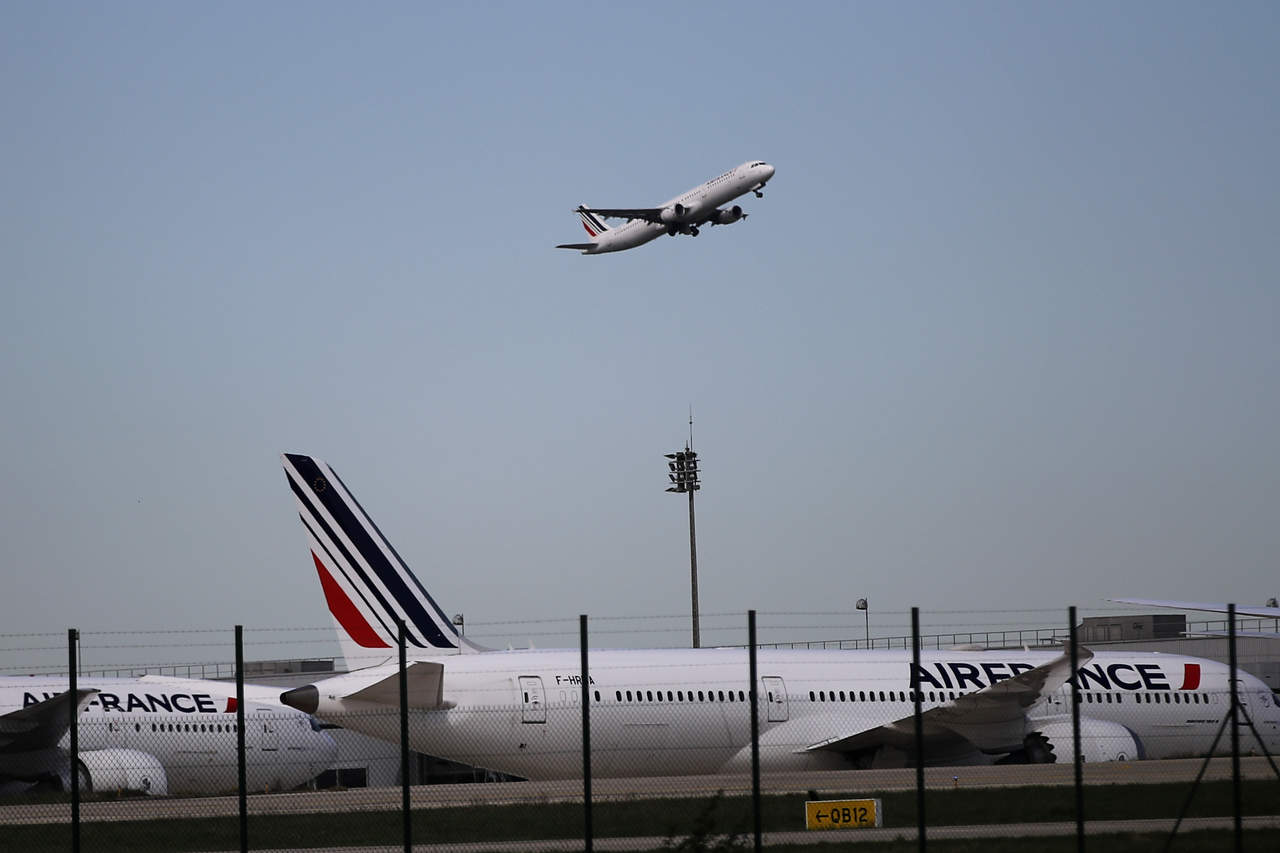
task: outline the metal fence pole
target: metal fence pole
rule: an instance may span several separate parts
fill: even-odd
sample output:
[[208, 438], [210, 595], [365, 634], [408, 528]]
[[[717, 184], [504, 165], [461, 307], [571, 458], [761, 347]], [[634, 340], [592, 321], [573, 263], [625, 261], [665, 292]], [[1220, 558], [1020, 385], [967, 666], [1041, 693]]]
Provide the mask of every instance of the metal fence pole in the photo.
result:
[[79, 780], [78, 705], [77, 656], [78, 630], [73, 628], [68, 630], [68, 650], [69, 684], [68, 700], [69, 706], [69, 748], [72, 824], [72, 853], [79, 853], [81, 848], [80, 827], [80, 789]]
[[243, 625], [236, 625], [234, 631], [236, 691], [238, 808], [239, 840], [241, 853], [248, 853], [247, 787], [245, 704], [243, 650]]
[[1073, 748], [1075, 808], [1076, 814], [1076, 846], [1078, 853], [1083, 853], [1085, 846], [1085, 819], [1083, 786], [1080, 719], [1080, 699], [1078, 679], [1079, 668], [1077, 634], [1077, 607], [1069, 606], [1069, 649], [1071, 672], [1069, 681], [1070, 687]]
[[403, 619], [398, 619], [399, 687], [400, 756], [401, 762], [402, 790], [403, 848], [406, 853], [412, 853], [412, 826], [410, 806], [408, 720], [408, 693], [406, 651], [406, 627]]
[[913, 669], [910, 681], [913, 696], [916, 757], [916, 775], [918, 842], [919, 850], [923, 853], [927, 848], [925, 805], [923, 715], [921, 700], [922, 696], [920, 688], [921, 684], [919, 608], [913, 606], [911, 611], [913, 652]]
[[757, 641], [756, 622], [756, 611], [752, 608], [748, 613], [748, 637], [750, 686], [749, 697], [751, 712], [751, 740], [753, 848], [757, 853], [762, 850], [762, 829], [759, 750], [759, 726]]
[[582, 733], [584, 829], [584, 853], [593, 853], [592, 791], [591, 749], [590, 740], [590, 687], [588, 645], [588, 616], [580, 613], [580, 657], [581, 679]]
[[1234, 603], [1228, 603], [1228, 633], [1231, 697], [1231, 706], [1230, 710], [1231, 726], [1233, 803], [1234, 850], [1238, 853], [1243, 852], [1242, 808], [1242, 795], [1240, 771], [1240, 751], [1238, 717], [1239, 713], [1238, 680], [1235, 618], [1236, 610]]

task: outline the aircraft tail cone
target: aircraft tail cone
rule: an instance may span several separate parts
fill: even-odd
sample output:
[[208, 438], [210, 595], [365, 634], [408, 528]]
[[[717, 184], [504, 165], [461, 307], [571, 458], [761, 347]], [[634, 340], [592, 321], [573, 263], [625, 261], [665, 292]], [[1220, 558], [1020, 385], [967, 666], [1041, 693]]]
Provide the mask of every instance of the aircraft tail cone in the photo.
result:
[[312, 684], [282, 692], [280, 699], [282, 703], [308, 714], [314, 714], [318, 708], [319, 700], [319, 693], [317, 687]]

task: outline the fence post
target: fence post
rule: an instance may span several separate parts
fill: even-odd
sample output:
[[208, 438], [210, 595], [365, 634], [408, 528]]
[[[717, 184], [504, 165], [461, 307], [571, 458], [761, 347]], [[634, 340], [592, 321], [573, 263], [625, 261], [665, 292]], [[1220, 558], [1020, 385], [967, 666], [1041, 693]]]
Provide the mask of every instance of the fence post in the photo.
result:
[[748, 613], [748, 637], [750, 686], [749, 697], [751, 709], [751, 743], [753, 838], [753, 849], [758, 853], [762, 850], [762, 829], [759, 750], [759, 726], [757, 641], [756, 622], [756, 611], [752, 608]]
[[403, 853], [412, 853], [412, 832], [410, 802], [408, 726], [408, 694], [406, 652], [406, 627], [403, 619], [398, 619], [399, 683], [399, 701], [400, 749], [402, 784]]
[[1236, 636], [1236, 609], [1234, 603], [1228, 603], [1228, 633], [1231, 697], [1231, 706], [1230, 710], [1231, 724], [1233, 802], [1234, 850], [1238, 853], [1243, 852], [1242, 807], [1242, 797], [1240, 771], [1240, 752], [1238, 719], [1239, 709]]
[[234, 631], [236, 693], [238, 800], [239, 841], [241, 853], [248, 853], [247, 792], [246, 739], [243, 649], [243, 625], [236, 625]]
[[584, 853], [593, 853], [592, 793], [591, 749], [590, 742], [590, 685], [588, 653], [588, 616], [580, 613], [580, 645], [582, 728], [584, 828]]
[[79, 711], [77, 671], [77, 654], [78, 630], [73, 628], [68, 630], [69, 701], [69, 729], [71, 804], [72, 818], [72, 853], [79, 853], [81, 847], [80, 828], [80, 806], [78, 720]]
[[912, 623], [913, 664], [912, 676], [909, 682], [912, 691], [914, 707], [914, 722], [916, 753], [916, 775], [918, 842], [919, 850], [923, 853], [927, 847], [925, 810], [924, 747], [921, 683], [919, 608], [913, 606], [911, 611]]
[[1085, 846], [1085, 829], [1080, 720], [1080, 700], [1078, 678], [1079, 668], [1077, 634], [1077, 609], [1074, 605], [1069, 607], [1069, 648], [1071, 675], [1069, 679], [1071, 703], [1074, 775], [1074, 789], [1076, 820], [1077, 851], [1083, 853]]

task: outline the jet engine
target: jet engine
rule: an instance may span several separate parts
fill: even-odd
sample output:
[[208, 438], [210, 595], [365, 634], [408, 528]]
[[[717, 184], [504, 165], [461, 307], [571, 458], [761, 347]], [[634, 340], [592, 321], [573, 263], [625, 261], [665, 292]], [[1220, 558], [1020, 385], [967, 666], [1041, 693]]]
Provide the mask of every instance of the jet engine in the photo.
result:
[[727, 209], [717, 209], [713, 215], [711, 221], [715, 224], [729, 224], [737, 221], [741, 219], [745, 216], [740, 206], [736, 205]]
[[138, 791], [153, 795], [164, 795], [168, 794], [166, 773], [158, 759], [151, 754], [134, 750], [114, 748], [82, 752], [80, 761], [82, 782], [88, 790], [107, 791], [119, 790]]
[[671, 225], [679, 224], [685, 220], [689, 213], [689, 209], [681, 204], [677, 203], [669, 207], [663, 209], [660, 214], [660, 218], [664, 224]]
[[[1146, 757], [1142, 746], [1132, 731], [1119, 723], [1081, 717], [1081, 758], [1086, 762], [1128, 761]], [[998, 763], [1068, 763], [1074, 761], [1072, 726], [1070, 718], [1033, 722], [1037, 728], [1025, 738], [1023, 749], [1003, 759]]]

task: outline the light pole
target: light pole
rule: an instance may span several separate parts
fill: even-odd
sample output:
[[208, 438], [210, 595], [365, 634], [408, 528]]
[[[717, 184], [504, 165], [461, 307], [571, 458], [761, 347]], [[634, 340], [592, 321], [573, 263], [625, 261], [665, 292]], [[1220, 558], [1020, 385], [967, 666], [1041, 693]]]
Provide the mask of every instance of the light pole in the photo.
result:
[[868, 599], [861, 598], [856, 601], [855, 608], [864, 612], [864, 622], [867, 647], [870, 648], [869, 625], [869, 610]]
[[687, 443], [685, 449], [674, 453], [664, 454], [668, 460], [670, 485], [665, 491], [677, 493], [687, 493], [689, 509], [690, 561], [691, 569], [692, 648], [700, 648], [699, 617], [696, 552], [696, 535], [694, 505], [694, 493], [700, 488], [697, 455]]

